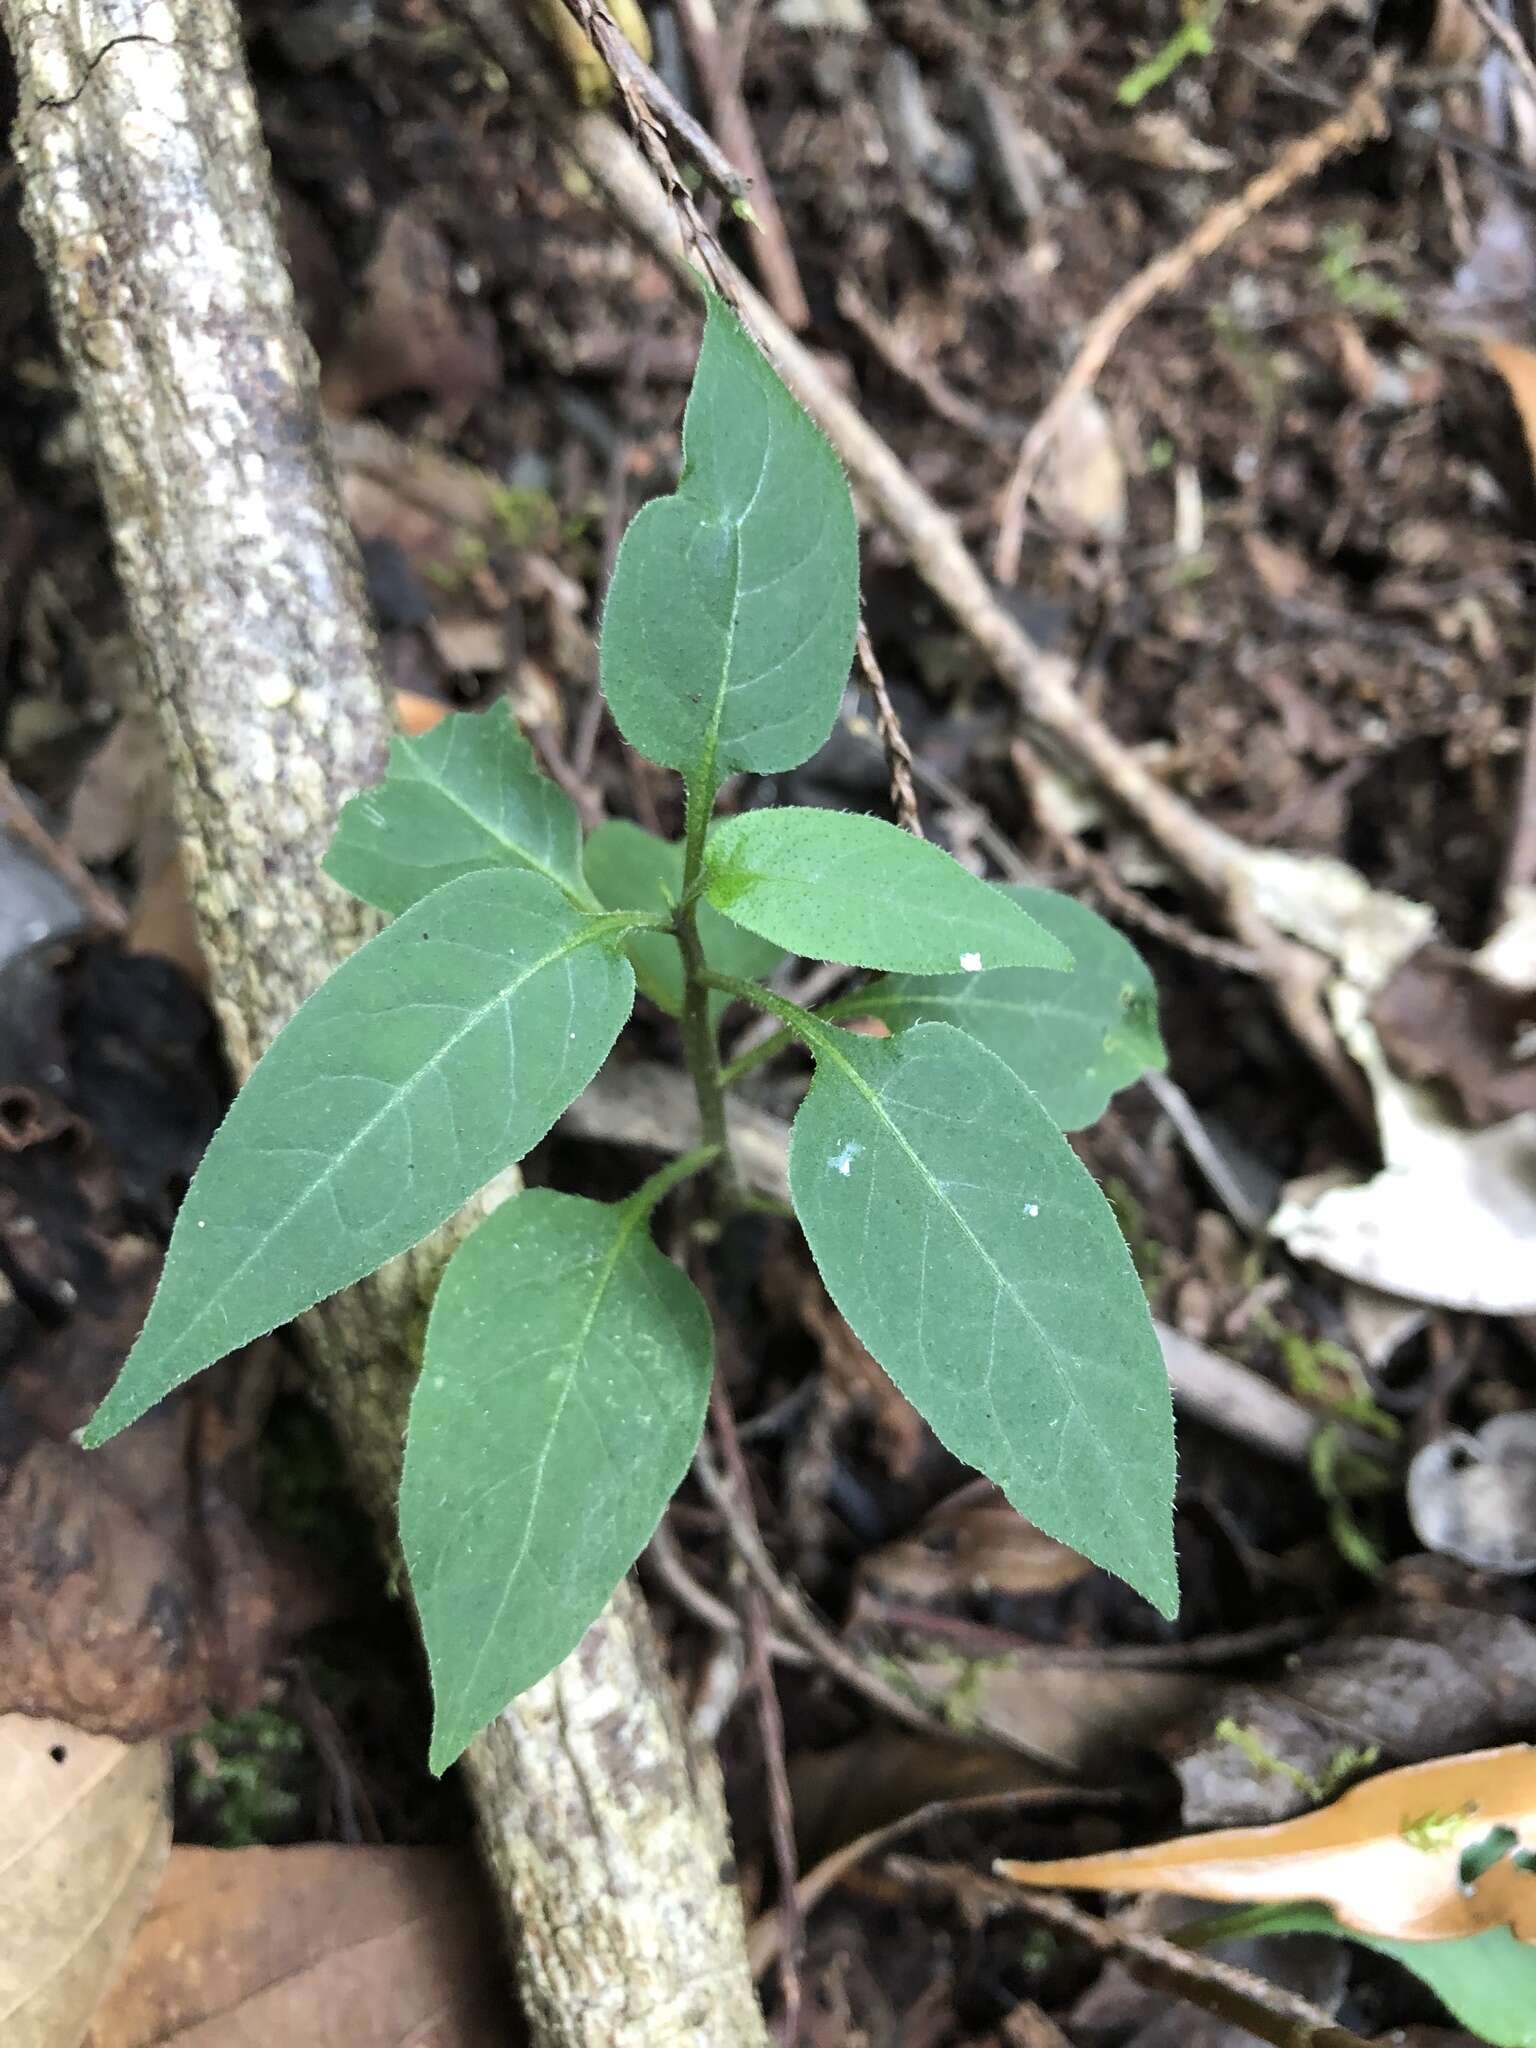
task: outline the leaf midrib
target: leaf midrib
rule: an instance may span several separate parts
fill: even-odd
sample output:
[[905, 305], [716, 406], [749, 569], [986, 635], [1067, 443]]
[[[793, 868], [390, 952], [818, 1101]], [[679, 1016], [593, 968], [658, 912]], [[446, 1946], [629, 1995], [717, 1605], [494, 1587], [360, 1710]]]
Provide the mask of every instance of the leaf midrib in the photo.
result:
[[525, 969], [517, 979], [504, 985], [491, 1000], [478, 1007], [423, 1065], [369, 1117], [322, 1174], [315, 1178], [244, 1256], [183, 1330], [170, 1354], [181, 1351], [254, 1262], [324, 1186], [329, 1184], [358, 1148], [391, 1113], [432, 1074], [436, 1072], [460, 1042], [498, 1008], [508, 1004], [533, 977], [602, 937], [606, 933], [587, 930], [573, 934]]
[[507, 1569], [505, 1587], [494, 1614], [485, 1629], [474, 1662], [455, 1693], [457, 1708], [462, 1713], [491, 1641], [501, 1622], [529, 1549], [549, 1458], [598, 1314], [617, 1269], [635, 1233], [645, 1219], [644, 1214], [632, 1211], [622, 1214], [612, 1248], [600, 1266], [587, 1313], [569, 1347], [571, 1363], [561, 1386], [528, 1494], [521, 1539], [517, 1554]]
[[1110, 1464], [1110, 1453], [1095, 1423], [1077, 1395], [1056, 1344], [987, 1249], [887, 1111], [881, 1098], [869, 1085], [853, 1063], [831, 1041], [831, 1035], [818, 1029], [813, 1036], [813, 1050], [832, 1059], [891, 1135], [939, 1206], [947, 1211], [994, 1278], [999, 1291], [1011, 1299], [1045, 1351], [1071, 1409], [1079, 1414], [1102, 1460]]
[[536, 859], [478, 812], [444, 780], [435, 763], [425, 762], [418, 753], [412, 753], [409, 758], [420, 782], [433, 789], [492, 842], [515, 857], [513, 865], [531, 870], [553, 883], [573, 906], [585, 911], [597, 911], [603, 908], [590, 891], [576, 889], [570, 881], [544, 862]]

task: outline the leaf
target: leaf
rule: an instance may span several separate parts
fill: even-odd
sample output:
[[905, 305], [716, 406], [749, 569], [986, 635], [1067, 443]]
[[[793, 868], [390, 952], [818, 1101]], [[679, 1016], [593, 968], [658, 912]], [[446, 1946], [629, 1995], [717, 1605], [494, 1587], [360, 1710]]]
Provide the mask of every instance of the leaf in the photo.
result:
[[857, 622], [858, 530], [848, 486], [835, 454], [724, 303], [711, 295], [702, 347], [684, 422], [682, 477], [676, 494], [644, 506], [631, 523], [618, 553], [605, 610], [601, 654], [602, 686], [626, 741], [655, 762], [682, 771], [711, 798], [720, 781], [737, 770], [761, 773], [793, 768], [817, 751], [830, 734], [848, 676]]
[[801, 956], [923, 974], [977, 973], [988, 967], [1071, 968], [1071, 952], [1003, 892], [977, 878], [941, 849], [874, 817], [805, 807], [782, 807], [739, 814], [714, 826], [706, 846], [706, 891], [708, 900], [735, 922]]
[[92, 2021], [88, 2048], [253, 2048], [258, 2042], [312, 2048], [500, 2048], [523, 2037], [513, 2023], [484, 1879], [469, 1849], [317, 1845], [215, 1849], [179, 1846], [172, 1852], [162, 1888], [108, 1996]]
[[[1507, 1928], [1522, 1941], [1536, 1940], [1536, 1873], [1522, 1865], [1520, 1843], [1536, 1847], [1536, 1749], [1518, 1745], [1406, 1766], [1358, 1783], [1332, 1803], [1281, 1823], [1207, 1833], [1112, 1853], [1047, 1862], [999, 1864], [1001, 1874], [1026, 1885], [1176, 1894], [1229, 1901], [1305, 1901], [1326, 1903], [1351, 1932], [1399, 1941], [1459, 1940], [1492, 1928]], [[1510, 1831], [1501, 1852], [1480, 1876], [1474, 1851], [1501, 1827]]]
[[374, 1270], [427, 1235], [480, 1187], [535, 1145], [598, 1069], [631, 1010], [634, 976], [618, 948], [619, 920], [576, 913], [547, 880], [528, 873], [495, 870], [466, 875], [433, 893], [353, 956], [304, 1004], [258, 1064], [211, 1143], [183, 1202], [145, 1329], [85, 1435], [98, 1445], [200, 1369]]
[[1506, 1929], [1494, 1929], [1454, 1941], [1406, 1942], [1367, 1936], [1342, 1926], [1326, 1906], [1288, 1906], [1235, 1913], [1217, 1922], [1200, 1923], [1202, 1940], [1223, 1940], [1240, 1936], [1297, 1933], [1330, 1934], [1359, 1944], [1395, 1961], [1429, 1987], [1456, 2020], [1494, 2048], [1536, 2048], [1536, 1948], [1515, 1939]]
[[790, 1182], [794, 1203], [827, 1288], [851, 1327], [952, 1451], [994, 1479], [1031, 1522], [1123, 1577], [1169, 1615], [1178, 1605], [1171, 1527], [1174, 1456], [1171, 1397], [1158, 1343], [1130, 1257], [1104, 1198], [1042, 1107], [997, 1057], [953, 1026], [924, 1023], [886, 1041], [812, 1027], [817, 1073], [791, 1133]]
[[441, 1773], [513, 1697], [550, 1671], [573, 1649], [651, 1536], [700, 1439], [711, 1371], [712, 1335], [707, 1310], [692, 1283], [651, 1243], [643, 1204], [610, 1205], [538, 1190], [496, 1209], [449, 1263], [429, 1321], [423, 1370], [411, 1408], [400, 1500], [401, 1538], [428, 1651], [436, 1703], [430, 1765]]
[[167, 1748], [157, 1741], [129, 1746], [109, 1736], [87, 1734], [64, 1723], [18, 1715], [0, 1716], [0, 1864], [5, 1886], [5, 1935], [0, 1944], [0, 2038], [8, 2048], [70, 2048], [85, 2036], [92, 2012], [128, 1947], [137, 1923], [151, 1904], [170, 1845], [169, 1770]]
[[393, 740], [385, 782], [347, 801], [323, 865], [327, 874], [355, 895], [393, 917], [450, 880], [483, 868], [526, 868], [543, 875], [580, 907], [594, 908], [583, 877], [581, 824], [572, 800], [537, 767], [531, 747], [506, 704], [484, 712], [449, 715], [420, 738]]
[[[628, 820], [612, 819], [599, 826], [586, 842], [587, 878], [599, 901], [611, 909], [667, 910], [677, 902], [683, 891], [684, 849], [680, 843], [664, 841]], [[782, 964], [784, 950], [724, 918], [706, 902], [700, 902], [697, 926], [708, 966], [716, 972], [744, 979], [762, 979]], [[635, 933], [627, 947], [641, 989], [671, 1016], [681, 1015], [684, 990], [683, 968], [676, 940], [666, 933]], [[710, 1014], [718, 1020], [732, 999], [717, 992], [710, 997]]]
[[1156, 989], [1147, 967], [1126, 938], [1087, 907], [1058, 892], [1010, 884], [1000, 890], [1071, 950], [1075, 968], [1069, 976], [1028, 967], [994, 969], [963, 977], [890, 976], [839, 1008], [885, 1021], [894, 1031], [921, 1021], [947, 1021], [968, 1032], [1009, 1065], [1064, 1130], [1077, 1130], [1095, 1121], [1115, 1092], [1167, 1061], [1158, 1027]]

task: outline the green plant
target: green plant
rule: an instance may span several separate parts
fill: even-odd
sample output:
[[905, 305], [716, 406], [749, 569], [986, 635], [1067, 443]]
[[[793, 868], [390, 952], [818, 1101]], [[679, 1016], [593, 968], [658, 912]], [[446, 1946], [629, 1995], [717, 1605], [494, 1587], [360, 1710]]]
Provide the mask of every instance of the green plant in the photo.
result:
[[1212, 55], [1215, 48], [1214, 29], [1224, 9], [1225, 0], [1186, 0], [1183, 19], [1177, 29], [1149, 59], [1124, 77], [1117, 88], [1116, 99], [1124, 106], [1135, 107], [1171, 77], [1189, 59]]
[[[984, 883], [937, 848], [870, 817], [778, 808], [711, 820], [725, 778], [790, 770], [828, 739], [848, 677], [859, 605], [856, 516], [838, 460], [726, 307], [712, 300], [685, 426], [682, 482], [630, 524], [612, 578], [602, 641], [602, 685], [626, 741], [685, 780], [686, 838], [670, 848], [627, 825], [605, 826], [584, 849], [577, 814], [506, 714], [450, 719], [423, 740], [396, 742], [386, 782], [347, 804], [325, 866], [332, 877], [394, 920], [305, 1003], [251, 1074], [191, 1184], [145, 1328], [85, 1438], [97, 1445], [203, 1367], [414, 1245], [541, 1139], [608, 1057], [640, 986], [679, 1021], [704, 1141], [617, 1205], [539, 1189], [497, 1207], [450, 1261], [430, 1318], [405, 1451], [400, 1535], [433, 1671], [433, 1767], [446, 1767], [484, 1723], [571, 1650], [649, 1537], [697, 1447], [712, 1367], [712, 1329], [700, 1294], [651, 1241], [652, 1212], [688, 1176], [707, 1171], [717, 1216], [744, 1202], [732, 1169], [716, 1026], [726, 1003], [758, 1004], [784, 1027], [762, 1057], [802, 1045], [816, 1071], [794, 1127], [789, 1173], [794, 1206], [826, 1283], [850, 1324], [953, 1451], [995, 1478], [1030, 1518], [1174, 1611], [1172, 1414], [1167, 1381], [1136, 1273], [1104, 1200], [1062, 1133], [1100, 1113], [1111, 1092], [1161, 1058], [1150, 977], [1125, 941], [1076, 903]], [[817, 954], [885, 977], [813, 1015], [761, 983], [786, 954]], [[838, 1028], [849, 1013], [885, 1019], [882, 1040]]]
[[1317, 271], [1342, 308], [1366, 315], [1402, 321], [1407, 317], [1407, 304], [1403, 291], [1363, 266], [1364, 238], [1358, 222], [1334, 223], [1323, 230]]

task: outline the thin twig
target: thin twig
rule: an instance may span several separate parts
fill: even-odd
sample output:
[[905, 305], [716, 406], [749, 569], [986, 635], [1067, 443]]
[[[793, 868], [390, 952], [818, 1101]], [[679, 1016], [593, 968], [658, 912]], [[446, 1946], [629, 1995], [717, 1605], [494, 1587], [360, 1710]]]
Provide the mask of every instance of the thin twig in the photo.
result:
[[904, 1857], [891, 1857], [884, 1866], [891, 1876], [917, 1887], [936, 1889], [990, 1912], [1022, 1912], [1069, 1933], [1101, 1955], [1119, 1960], [1132, 1974], [1152, 1988], [1185, 2000], [1273, 2044], [1273, 2048], [1370, 2048], [1362, 2038], [1339, 2026], [1328, 2013], [1271, 1981], [1160, 1936], [1101, 1921], [1053, 1893], [1033, 1891], [982, 1876], [964, 1865], [927, 1863]]
[[1182, 285], [1192, 270], [1222, 247], [1264, 208], [1316, 173], [1328, 159], [1386, 131], [1386, 116], [1382, 96], [1399, 63], [1395, 52], [1382, 53], [1341, 109], [1292, 143], [1234, 197], [1211, 210], [1183, 240], [1148, 263], [1106, 302], [1090, 325], [1062, 381], [1024, 439], [1002, 503], [992, 571], [999, 584], [1013, 586], [1018, 576], [1028, 498], [1042, 463], [1071, 406], [1090, 391], [1127, 328], [1159, 296]]
[[877, 728], [887, 760], [894, 806], [899, 821], [906, 830], [919, 839], [924, 837], [913, 780], [913, 756], [894, 708], [865, 623], [861, 617], [857, 634], [857, 654], [863, 677], [874, 703]]
[[[792, 1800], [788, 1783], [783, 1720], [768, 1653], [767, 1603], [760, 1584], [745, 1587], [743, 1618], [768, 1795], [769, 1826], [780, 1893], [778, 1969], [783, 2007], [781, 2038], [789, 2048], [798, 2040], [802, 1992], [800, 1968], [805, 1929], [798, 1894], [799, 1871]], [[757, 1528], [749, 1475], [722, 1372], [717, 1369], [711, 1386], [710, 1414], [716, 1441], [742, 1515]]]
[[748, 1519], [738, 1504], [734, 1491], [707, 1452], [699, 1451], [693, 1467], [702, 1489], [720, 1514], [734, 1548], [788, 1632], [798, 1637], [830, 1673], [881, 1713], [922, 1734], [951, 1741], [958, 1739], [947, 1721], [867, 1668], [808, 1607], [801, 1596], [782, 1579], [754, 1521]]
[[664, 136], [669, 132], [730, 205], [745, 201], [753, 180], [740, 171], [714, 139], [678, 100], [660, 76], [640, 56], [617, 23], [604, 0], [564, 0], [604, 60], [637, 127], [654, 123]]
[[95, 927], [104, 934], [121, 935], [129, 923], [127, 912], [94, 878], [70, 848], [55, 840], [38, 821], [4, 766], [0, 764], [0, 826], [36, 854], [76, 896]]
[[[721, 1635], [740, 1635], [741, 1617], [694, 1575], [667, 1520], [663, 1519], [642, 1556], [641, 1564], [653, 1571], [664, 1589], [698, 1621]], [[809, 1651], [800, 1645], [773, 1633], [769, 1638], [769, 1649], [775, 1660], [801, 1669], [815, 1662]]]
[[934, 365], [924, 360], [908, 345], [893, 324], [878, 314], [856, 282], [847, 276], [838, 283], [836, 301], [839, 314], [863, 336], [889, 370], [914, 387], [938, 416], [972, 436], [990, 443], [1012, 433], [1009, 424], [954, 390]]
[[1194, 956], [1243, 975], [1258, 976], [1259, 962], [1251, 950], [1200, 932], [1182, 919], [1159, 908], [1122, 882], [1109, 861], [1083, 845], [1074, 834], [1058, 825], [1048, 804], [1040, 800], [1040, 786], [1045, 773], [1044, 764], [1024, 740], [1016, 738], [1009, 747], [1012, 765], [1033, 800], [1035, 821], [1068, 866], [1081, 876], [1112, 911], [1131, 924]]
[[1522, 37], [1488, 0], [1468, 0], [1471, 10], [1488, 32], [1500, 45], [1519, 76], [1532, 105], [1536, 109], [1536, 62]]
[[748, 246], [766, 295], [788, 327], [798, 331], [810, 325], [811, 314], [794, 253], [742, 94], [740, 66], [726, 50], [711, 0], [675, 0], [677, 14], [693, 63], [709, 105], [713, 124], [724, 146], [750, 182], [752, 217], [759, 231]]
[[1515, 803], [1513, 829], [1505, 861], [1501, 895], [1505, 915], [1513, 915], [1518, 895], [1536, 884], [1536, 687], [1533, 687], [1527, 718], [1525, 741]]

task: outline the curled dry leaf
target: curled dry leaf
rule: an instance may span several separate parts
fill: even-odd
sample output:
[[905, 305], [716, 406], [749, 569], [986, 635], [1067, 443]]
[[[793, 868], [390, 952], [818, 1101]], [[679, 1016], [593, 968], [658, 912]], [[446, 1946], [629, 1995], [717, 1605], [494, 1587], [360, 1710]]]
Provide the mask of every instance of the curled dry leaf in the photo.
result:
[[0, 1719], [0, 1871], [4, 1872], [5, 1932], [0, 1944], [0, 2038], [8, 2048], [78, 2048], [102, 1992], [115, 1972], [157, 1887], [170, 1843], [167, 1753], [159, 1742], [128, 1746], [108, 1736], [89, 1735], [60, 1722], [10, 1715]]
[[1333, 1187], [1311, 1201], [1287, 1200], [1273, 1218], [1271, 1228], [1293, 1253], [1353, 1279], [1407, 1299], [1501, 1315], [1531, 1314], [1536, 1303], [1536, 1111], [1528, 1111], [1472, 1133], [1448, 1118], [1432, 1092], [1395, 1074], [1366, 1012], [1367, 994], [1352, 982], [1334, 985], [1334, 1010], [1342, 1039], [1369, 1077], [1380, 1131], [1384, 1170], [1358, 1186]]
[[1341, 1925], [1363, 1934], [1410, 1941], [1453, 1940], [1502, 1926], [1526, 1942], [1536, 1937], [1536, 1857], [1523, 1844], [1536, 1844], [1536, 1749], [1521, 1745], [1405, 1767], [1358, 1784], [1329, 1806], [1269, 1827], [1217, 1831], [1113, 1853], [1054, 1861], [999, 1863], [999, 1873], [1023, 1885], [1173, 1894], [1233, 1902], [1317, 1901], [1330, 1905]]

